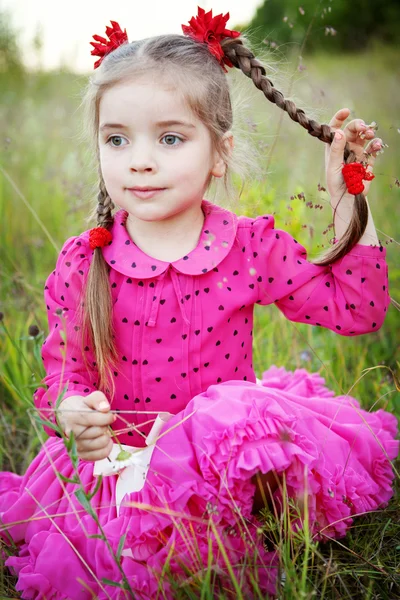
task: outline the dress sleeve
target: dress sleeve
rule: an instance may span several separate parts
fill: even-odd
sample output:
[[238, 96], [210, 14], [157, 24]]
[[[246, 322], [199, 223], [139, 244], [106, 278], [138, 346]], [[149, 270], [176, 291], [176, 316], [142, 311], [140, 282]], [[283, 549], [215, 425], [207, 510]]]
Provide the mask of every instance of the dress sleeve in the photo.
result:
[[[47, 310], [49, 333], [42, 346], [41, 355], [46, 375], [42, 381], [48, 388], [39, 387], [34, 394], [34, 403], [41, 417], [55, 424], [55, 415], [53, 410], [58, 396], [68, 382], [68, 387], [63, 399], [76, 394], [84, 396], [96, 390], [97, 374], [95, 359], [92, 349], [86, 346], [84, 350], [88, 363], [92, 368], [91, 372], [87, 370], [82, 357], [81, 344], [81, 325], [78, 321], [78, 310], [89, 268], [92, 253], [86, 240], [81, 236], [70, 238], [66, 241], [57, 260], [56, 267], [46, 280], [44, 291], [44, 297]], [[51, 436], [56, 435], [55, 431], [48, 427], [44, 426], [44, 430]], [[64, 350], [66, 359], [61, 356]]]
[[344, 336], [359, 335], [377, 331], [383, 324], [390, 299], [388, 287], [388, 267], [386, 261], [386, 247], [356, 244], [343, 258], [328, 266], [317, 266], [308, 261], [306, 249], [287, 232], [274, 228], [274, 218], [271, 214], [255, 218], [252, 224], [250, 237], [256, 278], [259, 286], [259, 304], [266, 305], [274, 303], [283, 314], [291, 321], [324, 327]]

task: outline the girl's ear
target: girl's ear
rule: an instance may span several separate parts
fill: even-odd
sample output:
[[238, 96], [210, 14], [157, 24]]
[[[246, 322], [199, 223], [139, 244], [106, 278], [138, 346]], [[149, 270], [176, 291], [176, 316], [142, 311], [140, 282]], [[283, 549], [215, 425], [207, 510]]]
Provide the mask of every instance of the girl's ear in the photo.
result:
[[[226, 164], [222, 157], [218, 153], [210, 174], [216, 177], [222, 177], [225, 173], [226, 168]], [[234, 141], [233, 134], [229, 131], [224, 134], [223, 139], [223, 144], [225, 145], [228, 152], [230, 154], [232, 153], [234, 146]]]

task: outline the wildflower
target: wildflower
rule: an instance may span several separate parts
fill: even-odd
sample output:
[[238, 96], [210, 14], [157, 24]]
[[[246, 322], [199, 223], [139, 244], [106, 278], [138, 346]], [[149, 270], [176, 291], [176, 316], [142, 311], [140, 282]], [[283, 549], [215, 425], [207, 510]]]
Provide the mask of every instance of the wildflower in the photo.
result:
[[257, 535], [262, 535], [264, 533], [264, 529], [260, 527], [259, 526], [256, 530]]
[[301, 7], [299, 7], [299, 11], [301, 15], [304, 15], [305, 13], [304, 9]]
[[311, 355], [308, 351], [304, 350], [306, 351], [302, 351], [300, 355], [300, 359], [303, 361], [310, 361], [311, 359]]
[[338, 33], [337, 32], [334, 28], [330, 27], [326, 27], [325, 30], [325, 36], [329, 35], [334, 36]]
[[218, 514], [218, 509], [217, 505], [213, 505], [209, 502], [207, 502], [206, 507], [206, 511], [210, 514]]
[[34, 337], [36, 337], [39, 333], [40, 331], [37, 325], [30, 325], [28, 331], [29, 336]]

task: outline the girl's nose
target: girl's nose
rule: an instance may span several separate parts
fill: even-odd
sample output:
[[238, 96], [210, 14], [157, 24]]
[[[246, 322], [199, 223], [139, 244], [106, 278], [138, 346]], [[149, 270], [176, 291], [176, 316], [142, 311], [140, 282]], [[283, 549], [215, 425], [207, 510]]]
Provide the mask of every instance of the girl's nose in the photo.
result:
[[156, 169], [156, 165], [153, 150], [155, 149], [150, 148], [150, 144], [137, 144], [132, 147], [130, 162], [130, 169], [136, 171], [147, 171]]

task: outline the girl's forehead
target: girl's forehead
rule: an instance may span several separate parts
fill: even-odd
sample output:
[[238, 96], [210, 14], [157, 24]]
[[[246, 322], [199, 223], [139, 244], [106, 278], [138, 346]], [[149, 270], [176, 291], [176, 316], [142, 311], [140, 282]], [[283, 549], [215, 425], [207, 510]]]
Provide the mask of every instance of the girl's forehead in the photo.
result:
[[170, 85], [159, 85], [153, 82], [155, 81], [141, 80], [117, 84], [105, 91], [101, 98], [99, 108], [101, 116], [105, 118], [112, 117], [117, 113], [124, 115], [132, 115], [132, 111], [142, 111], [147, 113], [156, 111], [158, 115], [167, 118], [165, 115], [174, 113], [175, 116], [194, 118], [181, 90]]

